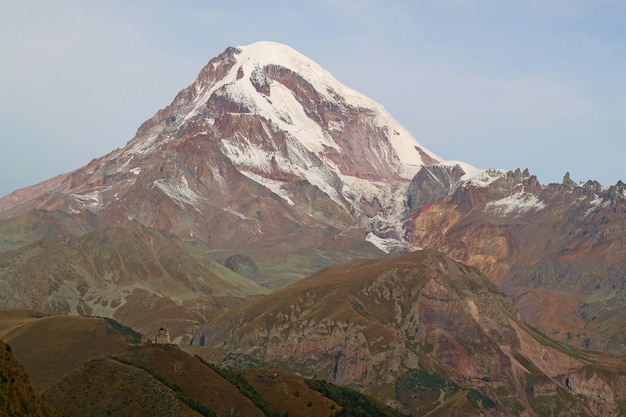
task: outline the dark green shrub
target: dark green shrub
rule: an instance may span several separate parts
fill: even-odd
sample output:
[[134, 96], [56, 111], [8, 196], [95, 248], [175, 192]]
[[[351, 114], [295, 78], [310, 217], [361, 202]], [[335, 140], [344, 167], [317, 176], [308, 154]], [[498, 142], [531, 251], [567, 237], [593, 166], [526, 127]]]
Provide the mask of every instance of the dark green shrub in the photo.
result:
[[228, 370], [209, 363], [204, 360], [200, 356], [196, 355], [196, 358], [200, 360], [204, 364], [213, 370], [237, 388], [240, 392], [242, 394], [250, 399], [256, 407], [258, 407], [268, 417], [280, 417], [277, 411], [272, 410], [270, 406], [254, 388], [251, 384], [246, 381], [240, 373]]
[[108, 330], [109, 333], [117, 333], [122, 335], [126, 337], [130, 342], [135, 343], [141, 343], [141, 334], [137, 332], [131, 328], [123, 325], [115, 320], [111, 318], [106, 318], [105, 316], [104, 320], [111, 326], [111, 330]]
[[490, 398], [476, 389], [472, 389], [467, 393], [467, 398], [476, 408], [480, 408], [479, 402], [481, 402], [483, 407], [487, 409], [492, 408], [497, 408], [497, 404]]
[[307, 385], [312, 389], [316, 390], [342, 407], [343, 408], [334, 415], [338, 417], [348, 416], [353, 417], [403, 417], [405, 415], [396, 410], [352, 389], [342, 387], [320, 380], [315, 379], [313, 380], [306, 380]]

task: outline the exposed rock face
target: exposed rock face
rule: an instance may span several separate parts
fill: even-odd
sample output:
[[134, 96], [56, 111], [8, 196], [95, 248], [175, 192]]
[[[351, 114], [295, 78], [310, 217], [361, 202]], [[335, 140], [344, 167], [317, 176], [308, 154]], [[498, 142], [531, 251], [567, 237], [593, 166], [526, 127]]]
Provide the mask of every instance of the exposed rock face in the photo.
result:
[[408, 192], [408, 207], [412, 210], [424, 207], [434, 202], [438, 199], [448, 194], [454, 186], [458, 185], [461, 179], [466, 173], [459, 165], [444, 165], [439, 164], [422, 167], [411, 181]]
[[626, 349], [624, 321], [616, 319], [624, 316], [626, 261], [626, 189], [621, 182], [605, 190], [593, 183], [575, 186], [555, 184], [543, 186], [534, 177], [518, 172], [503, 173], [491, 171], [458, 187], [448, 195], [415, 211], [412, 215], [411, 241], [415, 246], [437, 248], [457, 260], [475, 266], [513, 297], [522, 314], [546, 334], [580, 347], [624, 353]]
[[593, 369], [581, 369], [568, 375], [565, 381], [568, 388], [577, 395], [585, 399], [586, 405], [593, 415], [600, 416], [616, 416], [620, 415], [620, 410], [618, 405], [618, 401], [622, 401], [626, 396], [626, 390], [623, 383], [626, 382], [626, 375], [624, 374], [618, 376], [612, 375], [609, 377], [600, 375], [600, 373]]

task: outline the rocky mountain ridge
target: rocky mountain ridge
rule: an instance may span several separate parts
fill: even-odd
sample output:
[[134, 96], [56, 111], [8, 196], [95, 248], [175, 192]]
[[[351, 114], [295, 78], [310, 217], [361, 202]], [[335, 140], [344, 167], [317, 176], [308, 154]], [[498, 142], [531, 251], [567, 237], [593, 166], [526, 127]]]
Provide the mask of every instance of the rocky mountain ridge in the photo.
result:
[[532, 324], [551, 336], [576, 346], [622, 354], [626, 351], [625, 328], [620, 317], [624, 317], [626, 250], [626, 187], [622, 182], [605, 189], [593, 181], [577, 185], [566, 175], [562, 184], [541, 185], [530, 173], [517, 171], [504, 174], [494, 171], [488, 172], [488, 177], [477, 185], [470, 184], [452, 189], [448, 193], [411, 213], [410, 239], [415, 246], [435, 248], [466, 264], [475, 266], [512, 297], [521, 312]]

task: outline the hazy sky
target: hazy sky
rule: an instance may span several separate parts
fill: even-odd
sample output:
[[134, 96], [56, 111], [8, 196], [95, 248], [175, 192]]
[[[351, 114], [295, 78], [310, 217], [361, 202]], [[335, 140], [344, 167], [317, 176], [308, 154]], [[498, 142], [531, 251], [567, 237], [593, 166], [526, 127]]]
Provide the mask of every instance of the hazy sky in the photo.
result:
[[172, 101], [177, 92], [191, 83], [205, 63], [228, 47], [266, 40], [286, 43], [326, 68], [340, 81], [380, 102], [427, 148], [446, 159], [462, 160], [481, 168], [528, 168], [542, 183], [559, 182], [567, 170], [575, 182], [596, 179], [606, 186], [626, 178], [626, 0], [423, 0], [400, 1], [382, 0], [234, 1], [0, 0], [0, 196], [81, 166], [129, 141], [141, 123]]

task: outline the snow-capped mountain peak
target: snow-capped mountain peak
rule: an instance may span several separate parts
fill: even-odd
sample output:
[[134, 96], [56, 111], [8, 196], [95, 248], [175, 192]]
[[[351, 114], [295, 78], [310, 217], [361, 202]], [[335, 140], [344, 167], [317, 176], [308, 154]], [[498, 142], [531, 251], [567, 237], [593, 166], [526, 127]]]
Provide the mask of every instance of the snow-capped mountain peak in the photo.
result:
[[[226, 214], [249, 224], [244, 234], [254, 239], [273, 233], [270, 227], [283, 228], [277, 218], [271, 227], [251, 213], [249, 204], [238, 204], [237, 199], [256, 195], [259, 208], [265, 193], [281, 204], [285, 221], [346, 230], [361, 229], [370, 241], [386, 251], [402, 245], [409, 182], [422, 167], [443, 162], [441, 158], [425, 148], [378, 103], [339, 82], [318, 64], [288, 46], [272, 42], [258, 42], [246, 46], [230, 47], [213, 59], [201, 70], [195, 81], [176, 96], [172, 103], [143, 124], [128, 144], [74, 172], [56, 189], [66, 195], [65, 209], [70, 212], [107, 210], [115, 206], [120, 212], [110, 218], [142, 219], [148, 203], [128, 202], [137, 195], [149, 191], [154, 201], [171, 200], [173, 209], [184, 209], [201, 217], [198, 224], [177, 227], [176, 233], [185, 236], [206, 234], [206, 225], [198, 226], [217, 207], [221, 217]], [[151, 215], [140, 221], [151, 226], [159, 222]], [[232, 190], [246, 190], [249, 194], [238, 197]]]
[[[227, 102], [230, 112], [241, 114], [256, 114], [266, 120], [268, 129], [283, 131], [295, 138], [310, 151], [330, 161], [337, 159], [337, 154], [350, 153], [351, 149], [346, 149], [346, 132], [345, 124], [356, 118], [367, 119], [371, 132], [365, 131], [354, 140], [353, 148], [367, 156], [367, 160], [384, 160], [394, 174], [408, 181], [424, 165], [443, 160], [425, 148], [379, 104], [339, 82], [327, 71], [310, 59], [289, 47], [275, 42], [258, 42], [245, 46], [230, 48], [208, 64], [188, 91], [184, 98], [189, 101], [178, 124], [181, 125], [200, 118], [211, 120], [217, 115], [206, 112], [207, 104], [213, 101]], [[381, 148], [377, 150], [368, 139], [373, 133], [383, 139]], [[349, 175], [355, 175], [344, 164], [338, 163], [339, 172]], [[381, 171], [378, 165], [376, 171]]]

